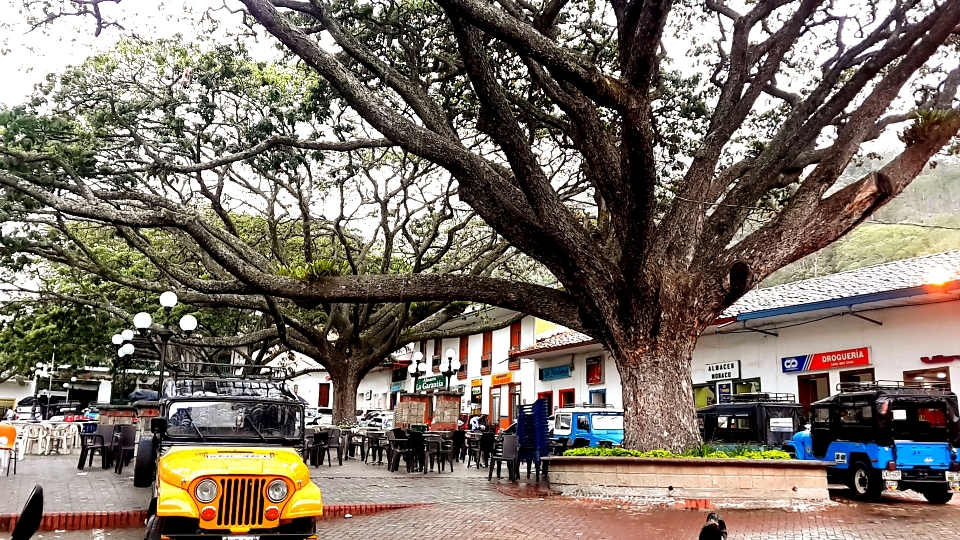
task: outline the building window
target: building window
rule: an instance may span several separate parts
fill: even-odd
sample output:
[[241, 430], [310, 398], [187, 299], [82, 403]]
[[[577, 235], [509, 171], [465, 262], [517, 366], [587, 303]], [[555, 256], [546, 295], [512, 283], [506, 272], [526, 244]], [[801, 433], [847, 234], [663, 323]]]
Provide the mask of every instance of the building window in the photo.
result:
[[457, 374], [458, 379], [465, 379], [467, 376], [467, 365], [469, 357], [469, 336], [462, 336], [459, 340], [459, 354], [460, 368]]
[[516, 352], [520, 350], [521, 340], [521, 323], [522, 322], [518, 321], [511, 324], [510, 329], [510, 352]]
[[490, 375], [492, 366], [493, 333], [488, 331], [483, 333], [483, 340], [481, 362], [481, 375]]
[[330, 407], [331, 387], [331, 383], [319, 383], [319, 390], [318, 407]]
[[693, 391], [694, 391], [695, 408], [700, 408], [716, 404], [716, 400], [715, 383], [708, 383], [706, 384], [694, 385]]
[[408, 369], [405, 367], [392, 370], [392, 375], [391, 382], [402, 382], [407, 380], [408, 373]]
[[436, 373], [440, 373], [440, 367], [442, 352], [442, 340], [436, 339], [434, 342], [434, 353], [432, 359], [432, 371]]
[[950, 370], [945, 366], [940, 368], [920, 370], [908, 371], [903, 371], [903, 379], [906, 383], [927, 388], [936, 387], [949, 391], [951, 387], [950, 382]]

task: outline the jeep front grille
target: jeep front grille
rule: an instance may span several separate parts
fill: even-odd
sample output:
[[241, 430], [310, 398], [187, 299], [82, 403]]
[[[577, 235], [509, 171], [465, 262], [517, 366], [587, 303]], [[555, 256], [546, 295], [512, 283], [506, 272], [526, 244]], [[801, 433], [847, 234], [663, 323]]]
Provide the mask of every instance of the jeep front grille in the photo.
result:
[[224, 527], [253, 527], [262, 525], [264, 521], [265, 497], [264, 492], [267, 480], [260, 478], [219, 478], [220, 490], [219, 505], [217, 517], [217, 525]]

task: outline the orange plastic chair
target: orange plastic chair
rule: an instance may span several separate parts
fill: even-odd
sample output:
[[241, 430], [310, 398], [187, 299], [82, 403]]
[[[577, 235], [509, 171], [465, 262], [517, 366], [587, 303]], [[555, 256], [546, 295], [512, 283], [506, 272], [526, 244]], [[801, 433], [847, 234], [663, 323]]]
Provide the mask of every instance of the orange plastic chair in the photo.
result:
[[15, 451], [15, 447], [17, 436], [17, 432], [15, 427], [11, 425], [0, 425], [0, 452], [5, 452], [8, 458], [6, 470], [6, 475], [9, 476], [10, 467], [10, 463], [13, 462], [14, 468], [14, 474], [16, 474], [16, 466], [17, 456]]

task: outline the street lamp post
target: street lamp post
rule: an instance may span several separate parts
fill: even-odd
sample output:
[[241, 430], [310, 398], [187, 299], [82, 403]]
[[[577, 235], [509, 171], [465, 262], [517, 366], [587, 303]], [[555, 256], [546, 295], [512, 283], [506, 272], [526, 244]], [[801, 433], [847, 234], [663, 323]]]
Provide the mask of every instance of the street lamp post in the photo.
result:
[[427, 364], [423, 361], [424, 355], [419, 351], [412, 354], [412, 363], [408, 367], [408, 371], [414, 378], [414, 385], [413, 392], [416, 393], [417, 389], [417, 382], [421, 375], [426, 373], [427, 369]]
[[449, 391], [451, 377], [460, 370], [460, 364], [459, 360], [455, 358], [456, 351], [452, 348], [448, 348], [445, 352], [447, 361], [446, 368], [440, 373], [446, 377], [446, 390]]
[[[139, 335], [146, 337], [156, 335], [160, 341], [160, 350], [158, 386], [158, 397], [163, 391], [163, 382], [168, 344], [175, 332], [169, 323], [169, 317], [172, 310], [178, 303], [177, 295], [171, 291], [166, 291], [160, 295], [159, 302], [164, 309], [164, 318], [157, 329], [151, 330], [153, 320], [150, 314], [145, 312], [137, 313], [132, 320]], [[178, 325], [180, 330], [187, 336], [197, 329], [198, 323], [197, 319], [191, 314], [185, 314], [180, 320]], [[126, 329], [122, 333], [113, 335], [113, 343], [118, 346], [135, 338], [133, 330]], [[132, 355], [135, 349], [132, 343], [125, 343], [118, 352], [118, 356]]]

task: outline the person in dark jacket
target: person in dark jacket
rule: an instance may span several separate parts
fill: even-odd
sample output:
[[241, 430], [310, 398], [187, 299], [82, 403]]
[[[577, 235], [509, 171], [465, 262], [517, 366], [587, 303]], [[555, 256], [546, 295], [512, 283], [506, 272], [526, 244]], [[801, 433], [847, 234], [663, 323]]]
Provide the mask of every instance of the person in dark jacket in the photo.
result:
[[706, 523], [702, 528], [698, 538], [701, 540], [727, 540], [727, 530], [724, 520], [717, 514], [712, 512], [707, 516]]

